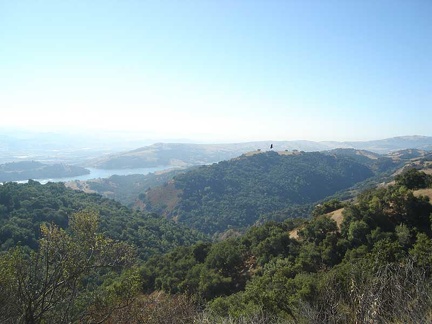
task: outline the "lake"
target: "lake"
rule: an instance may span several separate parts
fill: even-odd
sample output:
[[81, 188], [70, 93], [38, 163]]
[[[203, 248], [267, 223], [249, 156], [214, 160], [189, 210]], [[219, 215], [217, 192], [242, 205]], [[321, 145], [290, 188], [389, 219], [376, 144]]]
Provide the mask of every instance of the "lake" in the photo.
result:
[[[124, 175], [141, 174], [145, 175], [151, 173], [164, 170], [170, 169], [174, 168], [171, 166], [157, 166], [159, 167], [145, 168], [123, 169], [105, 169], [85, 168], [91, 172], [85, 175], [78, 176], [72, 177], [59, 178], [39, 179], [34, 179], [42, 184], [46, 184], [48, 182], [67, 182], [77, 180], [85, 181], [86, 180], [101, 178], [108, 178], [114, 175]], [[16, 181], [19, 183], [25, 183], [28, 181]]]

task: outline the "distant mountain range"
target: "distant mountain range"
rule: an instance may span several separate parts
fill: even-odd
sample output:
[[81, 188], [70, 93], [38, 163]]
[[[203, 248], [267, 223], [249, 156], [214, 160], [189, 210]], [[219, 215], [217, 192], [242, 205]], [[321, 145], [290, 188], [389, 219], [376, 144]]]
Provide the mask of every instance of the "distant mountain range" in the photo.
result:
[[365, 141], [343, 142], [320, 142], [320, 143], [331, 146], [334, 148], [352, 148], [366, 150], [377, 153], [384, 154], [390, 153], [390, 152], [408, 149], [432, 150], [432, 137], [428, 136], [419, 136], [416, 135], [412, 136], [402, 136], [379, 140]]
[[303, 151], [307, 152], [320, 151], [326, 151], [341, 148], [350, 148], [360, 150], [366, 150], [374, 153], [385, 154], [395, 151], [407, 149], [411, 149], [432, 150], [432, 137], [420, 136], [402, 136], [381, 140], [357, 142], [329, 142], [297, 141], [265, 141], [229, 144], [195, 144], [173, 143], [159, 143], [129, 151], [105, 156], [87, 162], [86, 166], [104, 169], [139, 168], [144, 167], [151, 167], [164, 165], [171, 166], [186, 166], [208, 164], [230, 159], [249, 152], [260, 151], [269, 151], [271, 144], [274, 151]]
[[113, 132], [105, 134], [95, 134], [91, 133], [13, 131], [2, 129], [0, 133], [0, 163], [23, 161], [37, 161], [50, 164], [61, 163], [106, 169], [114, 169], [137, 168], [159, 166], [187, 166], [207, 164], [230, 159], [246, 153], [260, 150], [268, 151], [273, 144], [273, 151], [291, 151], [295, 150], [308, 152], [319, 151], [326, 151], [338, 148], [350, 148], [384, 154], [405, 149], [411, 149], [432, 150], [432, 136], [404, 136], [372, 141], [355, 141], [347, 142], [325, 141], [318, 142], [305, 140], [287, 141], [262, 141], [238, 143], [216, 144], [193, 144], [185, 140], [181, 143], [175, 143], [167, 141], [156, 143], [144, 135], [124, 132]]
[[8, 130], [0, 129], [0, 163], [35, 160], [45, 163], [61, 163], [74, 164], [81, 163], [85, 160], [106, 154], [128, 150], [131, 150], [144, 144], [154, 143], [155, 141], [146, 140], [137, 138], [130, 134], [113, 132], [106, 134], [97, 134], [89, 132], [61, 132], [49, 131], [43, 132], [16, 130]]

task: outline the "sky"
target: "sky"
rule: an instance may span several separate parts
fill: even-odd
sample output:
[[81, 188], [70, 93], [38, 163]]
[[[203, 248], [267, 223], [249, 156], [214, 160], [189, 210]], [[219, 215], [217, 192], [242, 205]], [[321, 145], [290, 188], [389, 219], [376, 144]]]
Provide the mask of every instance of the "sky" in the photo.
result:
[[363, 0], [344, 1], [292, 0], [178, 0], [93, 0], [89, 1], [71, 0], [0, 0], [0, 127], [4, 129], [17, 127], [39, 131], [53, 130], [137, 132], [156, 138], [186, 138], [198, 142], [268, 140], [333, 140], [338, 141], [369, 140], [408, 135], [431, 136], [432, 90], [432, 0], [397, 1]]

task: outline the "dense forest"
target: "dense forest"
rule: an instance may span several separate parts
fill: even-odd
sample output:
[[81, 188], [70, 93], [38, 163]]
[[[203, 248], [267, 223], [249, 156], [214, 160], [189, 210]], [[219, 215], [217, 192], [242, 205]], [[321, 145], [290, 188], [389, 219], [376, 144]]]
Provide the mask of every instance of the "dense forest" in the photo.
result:
[[[432, 297], [432, 231], [431, 227], [432, 207], [428, 197], [420, 195], [412, 190], [432, 186], [431, 177], [414, 169], [397, 177], [395, 185], [363, 192], [354, 203], [330, 201], [317, 207], [311, 220], [287, 220], [281, 223], [271, 222], [250, 228], [243, 236], [214, 243], [200, 243], [190, 247], [178, 248], [162, 257], [154, 257], [147, 261], [141, 269], [144, 292], [149, 293], [162, 290], [168, 294], [183, 294], [191, 296], [207, 306], [206, 310], [214, 322], [222, 322], [225, 317], [246, 322], [256, 319], [272, 322], [337, 323], [363, 323], [368, 322], [389, 323], [400, 322], [423, 323], [431, 321]], [[344, 206], [343, 220], [339, 226], [331, 217], [331, 210]]]
[[68, 228], [68, 220], [71, 215], [84, 210], [97, 212], [100, 218], [99, 231], [113, 239], [126, 242], [135, 246], [141, 258], [145, 258], [157, 252], [163, 252], [180, 245], [187, 245], [206, 238], [204, 235], [156, 215], [134, 211], [112, 200], [104, 198], [97, 194], [90, 194], [66, 188], [63, 183], [50, 183], [43, 185], [36, 181], [31, 180], [26, 184], [19, 184], [10, 182], [0, 186], [0, 250], [7, 250], [18, 245], [33, 249], [37, 248], [40, 235], [40, 225], [47, 223], [52, 223], [63, 229]]
[[[296, 203], [321, 201], [309, 210], [310, 218], [282, 218], [278, 221], [260, 222], [248, 227], [243, 234], [229, 229], [212, 241], [204, 234], [157, 215], [131, 209], [119, 203], [101, 196], [72, 190], [59, 183], [41, 184], [33, 180], [26, 184], [6, 183], [0, 186], [0, 323], [69, 323], [73, 322], [106, 323], [359, 323], [430, 322], [432, 318], [432, 206], [428, 198], [432, 193], [432, 176], [413, 168], [397, 175], [393, 184], [365, 190], [352, 201], [328, 200], [318, 190], [329, 193], [373, 175], [374, 171], [363, 164], [329, 154], [309, 154], [289, 155], [289, 163], [283, 163], [281, 155], [275, 152], [255, 155], [192, 170], [189, 179], [184, 173], [173, 180], [196, 195], [204, 184], [203, 192], [228, 199], [228, 193], [242, 192], [242, 184], [247, 183], [253, 199], [252, 208], [266, 210], [257, 203], [268, 204], [273, 196], [278, 203], [284, 190], [291, 190], [281, 174], [296, 173], [290, 169], [297, 167], [298, 181], [290, 184], [305, 195], [282, 196], [292, 204], [277, 211], [281, 213], [300, 210]], [[217, 179], [229, 180], [234, 191], [221, 184]], [[306, 188], [314, 188], [310, 194]]]
[[147, 210], [163, 214], [191, 227], [210, 234], [224, 231], [230, 228], [241, 229], [254, 224], [258, 220], [266, 215], [290, 208], [294, 205], [299, 206], [289, 217], [306, 216], [301, 210], [310, 210], [306, 207], [327, 197], [376, 175], [377, 171], [387, 170], [395, 167], [395, 164], [387, 159], [372, 159], [362, 156], [354, 155], [355, 158], [346, 154], [325, 153], [283, 152], [263, 152], [250, 155], [244, 155], [236, 159], [198, 168], [175, 177], [173, 182], [161, 187], [148, 190], [143, 200]]
[[[176, 175], [186, 173], [191, 170], [199, 168], [198, 166], [186, 168], [177, 168], [169, 170], [142, 175], [138, 174], [121, 176], [117, 175], [104, 179], [96, 179], [84, 181], [72, 181], [65, 184], [69, 187], [87, 192], [95, 192], [100, 194], [105, 197], [114, 199], [129, 207], [136, 208], [144, 208], [140, 201], [145, 201], [147, 209], [158, 213], [164, 213], [172, 199], [163, 188], [171, 189], [169, 185], [167, 186]], [[328, 155], [339, 156], [359, 163], [367, 167], [373, 172], [374, 176], [357, 183], [349, 189], [337, 192], [337, 197], [344, 200], [355, 196], [358, 192], [389, 180], [393, 171], [406, 163], [413, 163], [415, 158], [417, 163], [425, 164], [425, 161], [430, 160], [431, 153], [425, 151], [413, 149], [393, 152], [391, 154], [383, 155], [364, 150], [348, 149], [336, 149], [322, 153]], [[291, 204], [282, 210], [273, 211], [267, 214], [260, 215], [260, 219], [269, 220], [281, 220], [291, 215], [306, 216], [310, 214], [313, 204]], [[147, 200], [144, 193], [149, 189], [156, 189], [150, 193]], [[278, 154], [289, 154], [297, 151], [283, 151]], [[244, 157], [260, 152], [256, 151], [245, 154]], [[247, 172], [256, 172], [251, 167]], [[265, 163], [265, 158], [261, 160]]]

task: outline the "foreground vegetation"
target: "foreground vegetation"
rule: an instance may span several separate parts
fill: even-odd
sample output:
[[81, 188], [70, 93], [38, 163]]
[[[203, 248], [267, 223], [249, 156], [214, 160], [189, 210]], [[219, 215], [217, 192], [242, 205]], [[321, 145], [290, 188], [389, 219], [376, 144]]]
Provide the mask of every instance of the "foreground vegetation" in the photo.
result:
[[[412, 323], [432, 322], [432, 207], [428, 197], [418, 195], [415, 190], [432, 186], [431, 176], [413, 169], [398, 176], [395, 185], [368, 190], [359, 195], [355, 202], [328, 201], [314, 208], [312, 219], [289, 219], [282, 222], [269, 222], [252, 227], [243, 235], [226, 235], [224, 240], [213, 242], [202, 240], [170, 247], [165, 250], [152, 250], [147, 254], [140, 253], [139, 238], [122, 240], [121, 235], [134, 230], [136, 214], [117, 204], [117, 210], [123, 210], [124, 218], [106, 214], [111, 202], [94, 195], [76, 196], [60, 185], [51, 184], [46, 187], [33, 182], [26, 185], [9, 184], [1, 188], [2, 222], [5, 218], [22, 220], [25, 212], [30, 212], [31, 195], [23, 205], [25, 189], [34, 190], [32, 196], [49, 189], [56, 198], [57, 208], [66, 211], [66, 225], [62, 228], [55, 225], [55, 218], [39, 222], [40, 233], [28, 246], [14, 247], [2, 241], [4, 251], [0, 256], [0, 323], [67, 323], [71, 322], [144, 323]], [[100, 205], [69, 213], [68, 195], [73, 196], [78, 206], [87, 199], [86, 208], [94, 199]], [[332, 212], [342, 209], [343, 221], [338, 224], [332, 218]], [[127, 224], [119, 235], [114, 218]], [[155, 231], [159, 240], [165, 231]]]
[[163, 257], [151, 258], [142, 268], [143, 287], [149, 292], [161, 290], [171, 294], [180, 293], [193, 296], [205, 304], [214, 318], [232, 318], [237, 320], [262, 316], [277, 318], [281, 321], [350, 323], [359, 322], [429, 322], [432, 318], [432, 290], [431, 269], [432, 259], [431, 220], [432, 206], [426, 197], [416, 197], [410, 189], [399, 184], [394, 186], [364, 192], [354, 204], [345, 204], [344, 219], [340, 227], [327, 215], [318, 215], [313, 219], [300, 225], [299, 236], [296, 240], [288, 234], [300, 224], [291, 220], [251, 228], [244, 236], [212, 244], [200, 244], [187, 248], [176, 249]]

